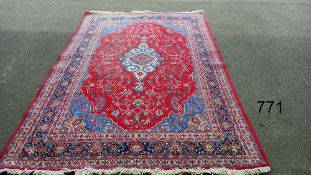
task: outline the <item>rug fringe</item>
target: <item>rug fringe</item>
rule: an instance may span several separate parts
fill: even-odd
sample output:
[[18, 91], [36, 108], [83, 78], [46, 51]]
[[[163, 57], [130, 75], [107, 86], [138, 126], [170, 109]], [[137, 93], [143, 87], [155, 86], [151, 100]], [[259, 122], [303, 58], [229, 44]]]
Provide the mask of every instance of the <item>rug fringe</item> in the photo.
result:
[[32, 173], [38, 175], [51, 175], [62, 174], [70, 172], [75, 172], [76, 175], [87, 175], [95, 173], [97, 173], [102, 174], [100, 173], [111, 174], [121, 173], [136, 174], [149, 173], [157, 175], [170, 175], [182, 173], [200, 174], [207, 173], [223, 175], [252, 175], [269, 172], [270, 171], [270, 167], [268, 166], [266, 167], [254, 168], [250, 169], [238, 170], [234, 170], [225, 168], [221, 168], [199, 169], [180, 169], [170, 170], [152, 169], [148, 169], [126, 168], [117, 168], [109, 170], [91, 169], [92, 168], [78, 169], [71, 170], [69, 169], [65, 169], [57, 171], [41, 170], [30, 170], [8, 169], [1, 169], [0, 172], [1, 173], [5, 172], [15, 174], [28, 174]]
[[[163, 13], [161, 12], [155, 12], [147, 10], [143, 10], [145, 11], [139, 11], [123, 12], [119, 12], [103, 11], [88, 11], [84, 13], [91, 14], [106, 15], [124, 14], [135, 14], [150, 13]], [[193, 11], [189, 11], [175, 12], [165, 12], [168, 13], [201, 13], [205, 11], [202, 10], [197, 10]]]

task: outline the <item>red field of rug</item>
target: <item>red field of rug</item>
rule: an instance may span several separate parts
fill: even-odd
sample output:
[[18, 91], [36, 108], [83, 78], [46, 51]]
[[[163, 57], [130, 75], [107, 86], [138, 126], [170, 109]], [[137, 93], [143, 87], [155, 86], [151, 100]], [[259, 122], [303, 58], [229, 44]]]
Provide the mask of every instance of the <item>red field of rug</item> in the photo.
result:
[[86, 12], [77, 30], [56, 63], [24, 116], [20, 125], [0, 155], [0, 172], [20, 173], [31, 172], [46, 174], [59, 174], [74, 171], [85, 174], [96, 173], [136, 173], [149, 172], [155, 174], [173, 174], [181, 172], [231, 174], [254, 174], [270, 171], [270, 166], [238, 98], [203, 12], [173, 12], [169, 13], [151, 12], [114, 13], [106, 12]]

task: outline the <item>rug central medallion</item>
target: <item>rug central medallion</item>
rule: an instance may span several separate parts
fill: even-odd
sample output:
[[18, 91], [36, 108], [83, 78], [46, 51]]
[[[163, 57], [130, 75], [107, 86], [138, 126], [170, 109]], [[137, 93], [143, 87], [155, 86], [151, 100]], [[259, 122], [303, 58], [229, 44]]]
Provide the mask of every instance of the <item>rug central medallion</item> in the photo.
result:
[[96, 50], [88, 69], [89, 76], [84, 82], [82, 88], [83, 93], [92, 104], [90, 113], [100, 115], [104, 114], [124, 129], [129, 130], [144, 130], [149, 129], [157, 124], [164, 118], [168, 117], [169, 113], [180, 113], [184, 112], [184, 102], [192, 95], [195, 90], [195, 84], [191, 77], [193, 70], [189, 51], [186, 45], [186, 41], [184, 37], [173, 30], [157, 24], [148, 22], [143, 22], [117, 30], [104, 36], [101, 40], [99, 46]]
[[160, 61], [164, 60], [154, 49], [150, 48], [146, 42], [146, 38], [143, 38], [143, 42], [142, 43], [138, 45], [138, 48], [132, 49], [122, 57], [118, 59], [120, 59], [125, 67], [127, 71], [132, 72], [137, 81], [141, 81], [147, 76], [149, 72], [153, 72], [156, 68], [156, 67], [160, 65]]

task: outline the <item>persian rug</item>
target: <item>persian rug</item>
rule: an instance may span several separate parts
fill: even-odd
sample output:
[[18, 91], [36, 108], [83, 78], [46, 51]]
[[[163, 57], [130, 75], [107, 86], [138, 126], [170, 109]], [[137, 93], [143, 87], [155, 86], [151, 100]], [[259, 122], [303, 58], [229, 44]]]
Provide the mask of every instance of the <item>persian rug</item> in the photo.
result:
[[270, 166], [238, 98], [212, 34], [203, 11], [162, 13], [149, 11], [127, 13], [95, 12], [86, 12], [77, 30], [56, 63], [24, 116], [20, 125], [0, 155], [0, 172], [16, 173], [57, 174], [74, 171], [78, 174], [103, 173], [138, 173], [149, 172], [155, 174], [172, 174], [184, 172], [197, 173], [238, 174], [255, 174], [270, 171]]

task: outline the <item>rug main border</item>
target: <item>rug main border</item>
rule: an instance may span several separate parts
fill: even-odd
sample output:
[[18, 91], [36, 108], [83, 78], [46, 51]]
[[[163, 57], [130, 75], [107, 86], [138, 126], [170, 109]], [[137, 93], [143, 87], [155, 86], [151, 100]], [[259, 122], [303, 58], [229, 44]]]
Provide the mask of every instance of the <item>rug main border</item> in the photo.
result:
[[75, 171], [77, 174], [100, 173], [134, 173], [142, 173], [169, 174], [173, 174], [185, 172], [196, 173], [206, 173], [229, 174], [255, 174], [269, 172], [270, 170], [270, 164], [265, 154], [258, 138], [250, 122], [249, 118], [244, 109], [228, 72], [220, 51], [215, 39], [213, 35], [206, 16], [204, 10], [195, 10], [197, 11], [185, 12], [163, 12], [141, 11], [133, 11], [128, 13], [124, 12], [95, 11], [86, 11], [80, 21], [78, 26], [64, 49], [60, 55], [58, 56], [57, 60], [52, 67], [33, 100], [26, 110], [22, 119], [19, 125], [8, 141], [0, 154], [0, 159], [2, 158], [11, 143], [25, 121], [27, 117], [29, 112], [38, 98], [46, 84], [56, 66], [59, 62], [67, 49], [72, 42], [77, 33], [80, 29], [85, 17], [92, 14], [103, 14], [107, 15], [112, 14], [126, 14], [149, 13], [199, 13], [203, 17], [209, 34], [211, 38], [217, 53], [219, 60], [222, 62], [224, 71], [229, 82], [230, 86], [235, 98], [249, 128], [257, 146], [258, 146], [261, 155], [266, 163], [265, 165], [244, 167], [242, 168], [233, 168], [215, 167], [211, 167], [203, 169], [167, 169], [169, 170], [161, 169], [148, 169], [126, 168], [102, 169], [94, 169], [90, 168], [80, 169], [58, 169], [39, 168], [35, 169], [17, 168], [10, 168], [0, 167], [0, 172], [19, 173], [17, 174], [25, 173], [29, 173], [33, 172], [36, 174], [56, 174]]

